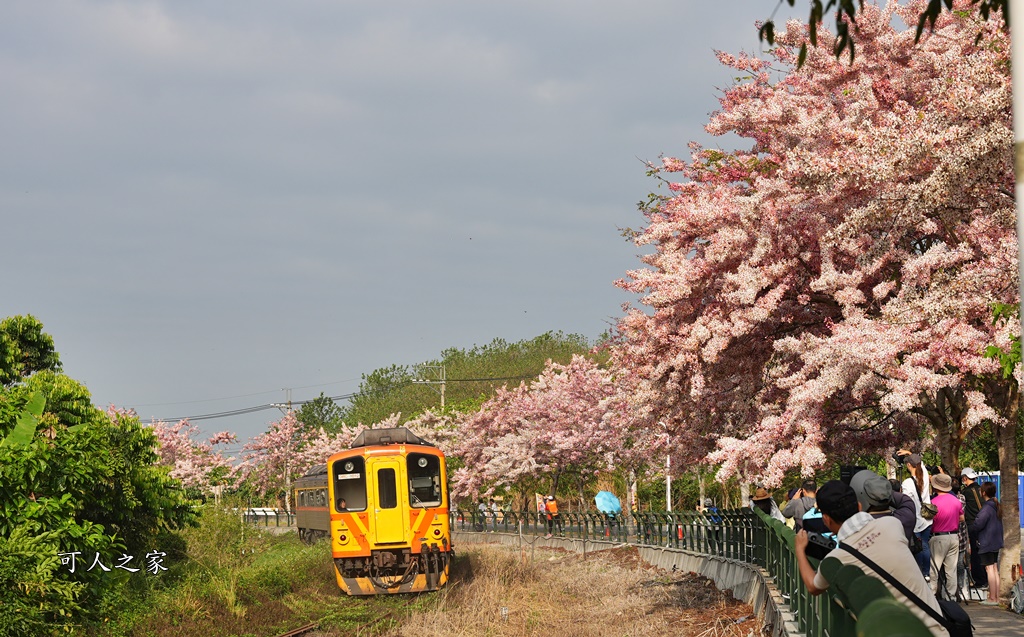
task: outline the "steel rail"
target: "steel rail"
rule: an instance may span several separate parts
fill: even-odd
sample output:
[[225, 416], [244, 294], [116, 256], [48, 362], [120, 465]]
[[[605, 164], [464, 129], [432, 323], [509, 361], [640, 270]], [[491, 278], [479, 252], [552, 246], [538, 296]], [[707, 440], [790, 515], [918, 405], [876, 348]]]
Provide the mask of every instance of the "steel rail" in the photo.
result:
[[298, 637], [298, 636], [311, 631], [317, 628], [319, 624], [317, 623], [309, 623], [311, 624], [304, 625], [277, 636], [278, 637]]

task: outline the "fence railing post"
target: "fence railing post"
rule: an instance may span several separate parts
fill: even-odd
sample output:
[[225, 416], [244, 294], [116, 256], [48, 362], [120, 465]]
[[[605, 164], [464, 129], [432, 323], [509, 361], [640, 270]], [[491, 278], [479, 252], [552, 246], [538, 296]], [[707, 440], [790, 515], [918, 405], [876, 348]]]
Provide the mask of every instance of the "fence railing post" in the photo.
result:
[[[757, 510], [745, 508], [712, 513], [695, 511], [667, 512], [627, 512], [614, 516], [599, 512], [562, 513], [563, 533], [568, 537], [589, 540], [630, 542], [641, 545], [666, 546], [708, 556], [720, 557], [757, 566], [766, 571], [794, 615], [799, 632], [810, 635], [827, 635], [831, 637], [853, 637], [856, 633], [855, 621], [849, 613], [834, 602], [830, 592], [816, 597], [810, 595], [801, 581], [795, 557], [794, 532], [781, 522]], [[547, 533], [547, 518], [541, 511], [504, 512], [500, 528], [507, 533], [510, 528], [539, 536]], [[475, 530], [497, 522], [475, 510], [467, 511], [456, 509], [450, 513], [450, 526], [465, 531], [468, 523]], [[243, 513], [243, 519], [258, 524], [269, 525], [269, 515], [249, 509]]]

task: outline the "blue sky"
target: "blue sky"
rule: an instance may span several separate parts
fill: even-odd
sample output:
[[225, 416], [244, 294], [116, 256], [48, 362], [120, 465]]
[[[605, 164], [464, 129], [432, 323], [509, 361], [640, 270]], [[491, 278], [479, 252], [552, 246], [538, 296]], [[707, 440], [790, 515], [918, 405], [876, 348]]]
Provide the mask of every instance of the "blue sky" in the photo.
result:
[[[68, 374], [87, 385], [96, 404], [134, 407], [144, 419], [218, 412], [285, 400], [288, 387], [294, 400], [354, 392], [363, 372], [435, 358], [444, 348], [526, 339], [554, 329], [596, 338], [613, 323], [630, 297], [612, 284], [640, 262], [618, 229], [642, 224], [634, 205], [654, 187], [640, 160], [687, 153], [689, 140], [729, 145], [702, 132], [720, 89], [733, 81], [712, 51], [759, 51], [755, 22], [772, 15], [773, 0], [489, 3], [457, 1], [365, 3], [316, 1], [176, 2], [19, 2], [0, 5], [0, 163], [0, 188], [7, 268], [2, 289], [3, 315], [34, 314], [54, 338]], [[281, 414], [264, 412], [197, 423], [206, 431], [233, 430], [245, 441]], [[804, 18], [806, 7], [779, 9]]]

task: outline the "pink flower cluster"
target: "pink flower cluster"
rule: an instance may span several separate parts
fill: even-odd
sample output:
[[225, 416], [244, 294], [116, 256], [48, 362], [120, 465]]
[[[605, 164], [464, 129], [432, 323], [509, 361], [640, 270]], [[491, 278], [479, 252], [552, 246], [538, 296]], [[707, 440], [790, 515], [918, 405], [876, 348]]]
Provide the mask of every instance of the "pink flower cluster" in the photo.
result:
[[[924, 4], [919, 1], [866, 7], [858, 17], [857, 56], [853, 65], [832, 56], [828, 33], [810, 50], [804, 68], [795, 69], [795, 51], [806, 39], [805, 26], [792, 22], [777, 39], [773, 65], [790, 68], [778, 81], [769, 77], [769, 65], [748, 56], [718, 55], [723, 64], [750, 74], [726, 91], [706, 130], [751, 140], [746, 150], [727, 152], [693, 147], [689, 165], [664, 164], [683, 179], [649, 218], [636, 243], [653, 249], [619, 286], [638, 294], [646, 308], [630, 308], [620, 323], [614, 364], [641, 379], [632, 401], [648, 428], [664, 427], [673, 447], [693, 460], [721, 464], [721, 476], [739, 475], [773, 485], [792, 467], [809, 474], [825, 463], [879, 449], [919, 434], [920, 423], [966, 429], [1007, 416], [999, 397], [1007, 390], [983, 349], [1020, 331], [1017, 323], [992, 325], [992, 304], [1018, 302], [1008, 36], [993, 22], [981, 22], [973, 11], [942, 12], [933, 32], [914, 45], [914, 21]], [[958, 400], [943, 416], [931, 408], [940, 401]], [[910, 28], [895, 29], [894, 17], [909, 21]], [[958, 0], [954, 9], [968, 9], [968, 0]]]

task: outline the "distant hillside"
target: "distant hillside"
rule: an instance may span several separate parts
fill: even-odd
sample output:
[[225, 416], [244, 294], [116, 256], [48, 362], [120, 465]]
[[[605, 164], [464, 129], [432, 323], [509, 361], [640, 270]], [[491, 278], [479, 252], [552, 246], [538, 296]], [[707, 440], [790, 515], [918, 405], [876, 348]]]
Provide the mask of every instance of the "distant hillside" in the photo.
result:
[[403, 422], [428, 409], [439, 411], [441, 407], [441, 379], [444, 378], [445, 411], [468, 411], [476, 409], [503, 385], [515, 386], [538, 376], [549, 359], [564, 364], [575, 354], [589, 355], [594, 345], [583, 336], [558, 332], [549, 332], [531, 339], [511, 343], [499, 338], [486, 345], [463, 349], [453, 348], [442, 351], [440, 358], [413, 365], [392, 365], [363, 375], [358, 394], [338, 410], [337, 419], [349, 425], [376, 423], [396, 412], [401, 412]]

